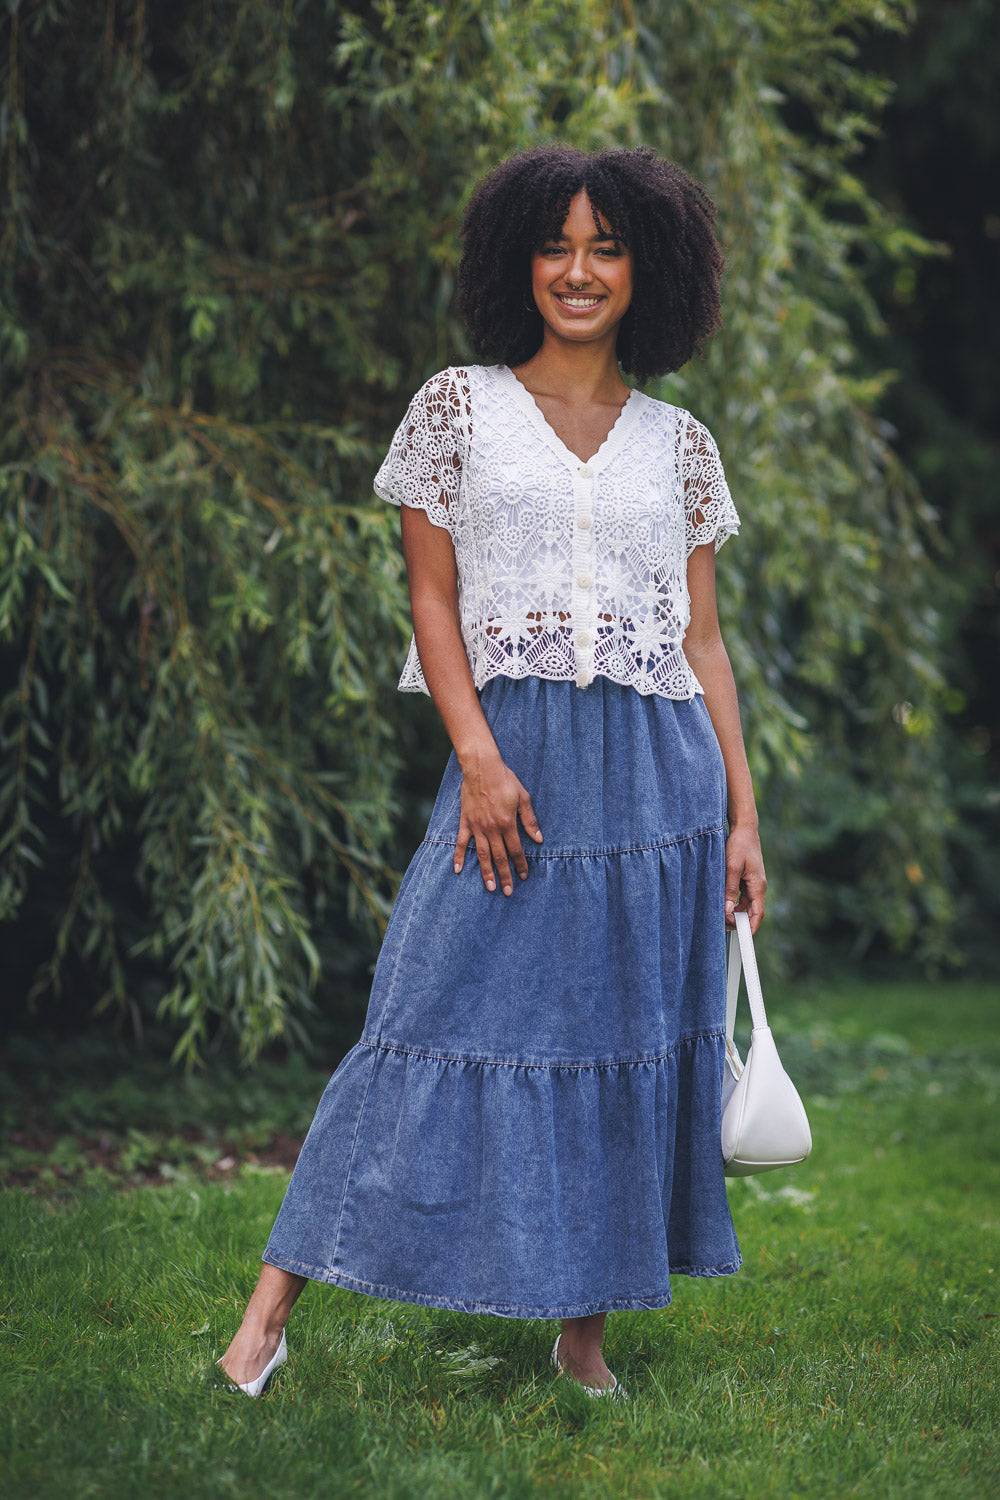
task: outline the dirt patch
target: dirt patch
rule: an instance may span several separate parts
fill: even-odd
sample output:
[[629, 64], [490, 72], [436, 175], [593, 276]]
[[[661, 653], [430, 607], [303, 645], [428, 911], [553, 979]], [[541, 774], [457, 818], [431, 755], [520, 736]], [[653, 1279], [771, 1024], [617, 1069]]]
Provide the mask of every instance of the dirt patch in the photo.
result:
[[211, 1180], [225, 1180], [246, 1166], [290, 1171], [297, 1160], [303, 1137], [280, 1132], [251, 1149], [236, 1141], [187, 1126], [169, 1136], [132, 1130], [126, 1137], [110, 1133], [60, 1133], [20, 1129], [8, 1133], [0, 1158], [0, 1182], [5, 1187], [51, 1192], [73, 1187], [97, 1177], [125, 1188], [168, 1183], [183, 1171]]

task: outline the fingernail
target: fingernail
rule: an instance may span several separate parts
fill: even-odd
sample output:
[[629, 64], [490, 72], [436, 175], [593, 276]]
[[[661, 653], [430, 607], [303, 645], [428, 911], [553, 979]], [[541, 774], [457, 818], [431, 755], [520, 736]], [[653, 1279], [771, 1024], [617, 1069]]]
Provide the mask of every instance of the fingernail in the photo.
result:
[[513, 885], [505, 885], [503, 888], [504, 894], [508, 896], [512, 894]]
[[492, 892], [496, 889], [495, 882], [490, 879], [487, 883], [487, 889]]
[[527, 879], [527, 871], [525, 871], [520, 873], [520, 877], [519, 877], [522, 881]]
[[461, 872], [461, 864], [455, 863], [453, 867], [456, 874]]

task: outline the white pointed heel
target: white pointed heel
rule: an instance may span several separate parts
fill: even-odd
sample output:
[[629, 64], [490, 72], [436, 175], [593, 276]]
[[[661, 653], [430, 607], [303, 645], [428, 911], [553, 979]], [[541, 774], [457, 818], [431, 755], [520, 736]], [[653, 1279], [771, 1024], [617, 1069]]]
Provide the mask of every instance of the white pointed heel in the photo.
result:
[[232, 1386], [251, 1397], [258, 1397], [263, 1391], [268, 1382], [277, 1369], [286, 1362], [288, 1355], [285, 1334], [283, 1329], [279, 1344], [272, 1358], [261, 1372], [255, 1379], [245, 1383], [231, 1382]]
[[[592, 1398], [609, 1397], [616, 1400], [623, 1401], [628, 1400], [626, 1391], [618, 1382], [616, 1378], [612, 1373], [610, 1386], [604, 1387], [590, 1386], [571, 1378], [587, 1396]], [[551, 1357], [553, 1365], [560, 1376], [565, 1372], [559, 1358], [558, 1351], [561, 1335], [557, 1336], [553, 1347]]]

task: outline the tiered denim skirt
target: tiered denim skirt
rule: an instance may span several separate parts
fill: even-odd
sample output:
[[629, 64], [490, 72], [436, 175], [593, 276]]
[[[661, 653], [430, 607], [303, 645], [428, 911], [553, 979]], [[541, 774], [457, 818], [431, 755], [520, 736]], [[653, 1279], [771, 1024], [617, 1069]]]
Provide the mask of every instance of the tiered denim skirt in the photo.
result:
[[509, 898], [486, 890], [472, 850], [459, 876], [452, 870], [462, 776], [452, 756], [423, 842], [405, 874], [380, 953], [363, 1035], [334, 1074], [320, 1102], [264, 1254], [264, 1261], [290, 1272], [379, 1297], [443, 1308], [512, 1317], [558, 1318], [667, 1305], [671, 1272], [704, 1277], [733, 1273], [741, 1262], [727, 1203], [719, 1141], [725, 1002], [724, 880], [725, 782], [721, 753], [703, 700], [671, 701], [597, 678], [585, 691], [570, 683], [500, 678], [487, 683], [480, 698], [502, 754], [529, 792], [544, 836], [541, 846], [522, 836], [530, 873]]

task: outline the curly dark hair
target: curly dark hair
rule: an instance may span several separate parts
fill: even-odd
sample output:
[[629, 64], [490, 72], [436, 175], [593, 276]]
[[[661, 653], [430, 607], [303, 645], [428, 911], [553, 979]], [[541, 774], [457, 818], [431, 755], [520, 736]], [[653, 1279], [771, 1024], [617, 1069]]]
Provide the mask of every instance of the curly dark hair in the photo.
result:
[[633, 299], [619, 330], [617, 352], [622, 368], [641, 380], [670, 373], [685, 364], [721, 325], [719, 287], [724, 262], [714, 233], [715, 207], [705, 190], [676, 164], [665, 161], [649, 148], [613, 149], [591, 154], [563, 144], [533, 148], [501, 162], [478, 184], [468, 204], [462, 226], [464, 247], [459, 274], [459, 305], [478, 353], [486, 361], [515, 366], [528, 360], [540, 347], [544, 325], [531, 295], [531, 257], [549, 238], [560, 235], [572, 199], [582, 187], [615, 235], [633, 253]]

